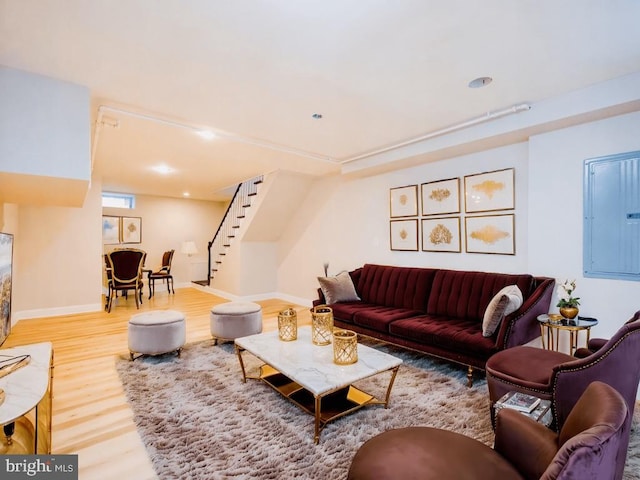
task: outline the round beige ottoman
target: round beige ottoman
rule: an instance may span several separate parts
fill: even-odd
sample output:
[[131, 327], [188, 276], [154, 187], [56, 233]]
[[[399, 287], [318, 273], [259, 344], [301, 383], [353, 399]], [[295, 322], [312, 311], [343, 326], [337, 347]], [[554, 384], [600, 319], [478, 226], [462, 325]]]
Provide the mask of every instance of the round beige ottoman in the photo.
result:
[[157, 355], [176, 351], [179, 357], [181, 348], [185, 345], [186, 333], [185, 317], [183, 313], [173, 310], [157, 310], [134, 315], [130, 318], [128, 326], [128, 342], [131, 360], [134, 360], [134, 353], [146, 355]]
[[211, 308], [210, 319], [210, 326], [211, 334], [214, 338], [214, 344], [218, 344], [218, 340], [225, 341], [262, 332], [262, 310], [260, 305], [252, 302], [229, 302], [217, 305]]

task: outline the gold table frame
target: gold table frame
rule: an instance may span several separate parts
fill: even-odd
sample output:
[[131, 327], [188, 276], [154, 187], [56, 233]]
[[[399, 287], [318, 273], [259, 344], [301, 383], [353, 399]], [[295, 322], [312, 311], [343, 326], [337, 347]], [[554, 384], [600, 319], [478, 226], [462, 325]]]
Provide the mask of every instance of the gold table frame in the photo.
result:
[[247, 375], [242, 355], [244, 349], [236, 345], [236, 351], [242, 371], [243, 383], [250, 379], [261, 380], [307, 413], [314, 416], [314, 443], [318, 445], [321, 431], [329, 422], [356, 411], [365, 406], [372, 405], [384, 405], [384, 409], [389, 407], [391, 391], [400, 365], [375, 373], [376, 375], [391, 371], [391, 377], [386, 392], [384, 400], [378, 399], [374, 396], [352, 385], [341, 386], [331, 391], [319, 395], [315, 395], [268, 364], [263, 364], [260, 368], [260, 376], [251, 376]]
[[578, 317], [577, 319], [568, 319], [561, 317], [553, 321], [553, 315], [543, 314], [536, 317], [540, 324], [542, 344], [543, 348], [551, 350], [558, 351], [559, 345], [559, 332], [562, 330], [569, 332], [570, 349], [569, 353], [572, 357], [578, 346], [579, 332], [586, 331], [586, 346], [590, 339], [590, 328], [598, 324], [598, 320], [591, 318]]

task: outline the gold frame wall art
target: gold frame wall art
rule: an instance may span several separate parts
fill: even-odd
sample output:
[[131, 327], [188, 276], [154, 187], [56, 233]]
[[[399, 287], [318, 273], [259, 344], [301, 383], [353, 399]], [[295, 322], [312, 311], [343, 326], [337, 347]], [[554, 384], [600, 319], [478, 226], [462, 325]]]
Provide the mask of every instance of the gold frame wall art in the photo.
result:
[[418, 216], [418, 185], [410, 185], [408, 186], [392, 188], [390, 190], [390, 218], [409, 217]]
[[465, 212], [470, 213], [487, 212], [501, 210], [510, 210], [515, 208], [515, 168], [506, 169], [464, 176], [465, 194]]
[[515, 214], [499, 214], [495, 215], [465, 217], [466, 245], [466, 253], [477, 253], [511, 255], [515, 255]]
[[418, 251], [418, 219], [409, 219], [405, 220], [390, 220], [390, 249], [393, 251]]
[[461, 234], [460, 225], [461, 227], [460, 217], [447, 217], [445, 218], [436, 218], [422, 219], [422, 251], [437, 252], [448, 252], [461, 253]]
[[460, 213], [460, 178], [454, 178], [430, 182], [421, 184], [422, 216], [437, 215], [442, 215]]
[[122, 234], [122, 242], [127, 244], [132, 243], [141, 243], [142, 239], [141, 232], [141, 217], [122, 217], [122, 226], [121, 230]]

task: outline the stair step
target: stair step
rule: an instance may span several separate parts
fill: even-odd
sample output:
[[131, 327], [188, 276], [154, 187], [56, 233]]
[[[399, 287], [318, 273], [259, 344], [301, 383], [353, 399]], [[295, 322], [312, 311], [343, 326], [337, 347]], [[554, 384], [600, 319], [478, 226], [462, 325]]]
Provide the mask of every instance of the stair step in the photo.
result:
[[228, 235], [227, 238], [235, 238], [235, 235]]
[[252, 192], [248, 193], [248, 195], [249, 197], [254, 196], [258, 195], [257, 194], [257, 192]]
[[263, 179], [260, 179], [253, 182], [255, 183], [253, 184], [257, 185], [263, 183]]
[[233, 229], [237, 229], [240, 228], [240, 225], [233, 225], [232, 227]]
[[245, 215], [240, 215], [235, 218], [241, 219], [246, 217], [245, 216]]
[[243, 208], [247, 208], [251, 206], [251, 204], [246, 204], [242, 205]]
[[224, 247], [229, 247], [232, 245], [228, 244], [223, 244]]

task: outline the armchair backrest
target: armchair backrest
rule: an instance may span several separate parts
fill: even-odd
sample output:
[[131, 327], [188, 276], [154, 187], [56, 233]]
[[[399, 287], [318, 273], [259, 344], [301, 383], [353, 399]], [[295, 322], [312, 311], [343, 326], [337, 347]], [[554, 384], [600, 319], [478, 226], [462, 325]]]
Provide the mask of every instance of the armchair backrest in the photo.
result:
[[134, 283], [140, 281], [142, 276], [142, 270], [146, 256], [146, 252], [136, 249], [125, 249], [121, 250], [115, 250], [107, 254], [110, 269], [113, 280], [116, 284], [125, 284]]
[[613, 479], [618, 478], [616, 471], [620, 461], [624, 466], [629, 433], [628, 419], [630, 415], [625, 401], [618, 391], [603, 382], [596, 381], [590, 384], [569, 414], [558, 436], [558, 451], [541, 479], [561, 479], [565, 478], [596, 479]]
[[161, 271], [168, 274], [170, 273], [172, 260], [174, 253], [174, 249], [172, 249], [172, 250], [164, 252], [162, 259], [162, 262]]

